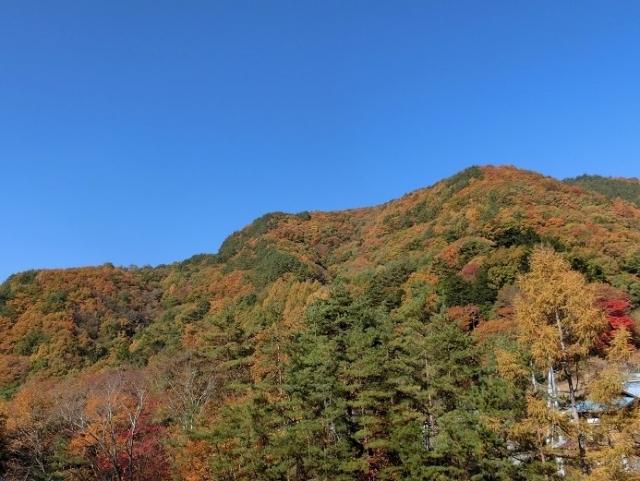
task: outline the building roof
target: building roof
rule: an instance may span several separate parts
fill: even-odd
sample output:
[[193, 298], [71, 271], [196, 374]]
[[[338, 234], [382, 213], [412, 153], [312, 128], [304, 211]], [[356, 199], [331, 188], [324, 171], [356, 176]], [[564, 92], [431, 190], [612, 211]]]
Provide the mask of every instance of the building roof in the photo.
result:
[[610, 406], [592, 401], [593, 400], [585, 400], [576, 404], [577, 411], [581, 414], [590, 413], [599, 413], [613, 410], [617, 410], [625, 408], [632, 404], [637, 398], [633, 396], [623, 395], [613, 400]]
[[623, 393], [640, 399], [640, 380], [634, 379], [625, 383], [622, 389]]

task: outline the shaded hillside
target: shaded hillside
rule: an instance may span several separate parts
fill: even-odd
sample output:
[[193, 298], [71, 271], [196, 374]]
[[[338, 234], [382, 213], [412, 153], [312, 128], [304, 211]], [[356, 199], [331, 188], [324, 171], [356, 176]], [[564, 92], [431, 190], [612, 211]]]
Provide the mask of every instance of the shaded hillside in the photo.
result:
[[159, 282], [164, 276], [162, 268], [123, 269], [107, 265], [102, 267], [59, 270], [28, 271], [11, 276], [0, 288], [0, 321], [2, 330], [0, 348], [0, 382], [4, 390], [10, 389], [28, 374], [44, 373], [62, 375], [72, 370], [84, 369], [108, 360], [113, 363], [126, 360], [130, 339], [159, 319], [163, 311], [161, 304], [162, 290]]
[[583, 175], [578, 177], [565, 179], [562, 181], [568, 184], [578, 186], [591, 191], [597, 192], [612, 200], [618, 198], [636, 205], [640, 207], [640, 180], [636, 179], [625, 179], [606, 177], [595, 175]]

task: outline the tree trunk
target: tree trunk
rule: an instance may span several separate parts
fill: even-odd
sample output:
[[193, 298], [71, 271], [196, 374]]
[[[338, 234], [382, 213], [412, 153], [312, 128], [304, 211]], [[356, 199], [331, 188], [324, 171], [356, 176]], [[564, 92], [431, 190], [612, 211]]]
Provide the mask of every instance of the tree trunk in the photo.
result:
[[562, 357], [561, 364], [567, 380], [569, 391], [572, 417], [577, 427], [577, 437], [579, 453], [579, 460], [582, 472], [586, 474], [590, 471], [585, 459], [586, 453], [584, 443], [584, 436], [580, 427], [580, 422], [575, 393], [575, 388], [573, 382], [573, 376], [566, 351], [566, 347], [564, 339], [564, 333], [562, 327], [560, 315], [559, 311], [556, 308], [555, 313], [556, 323], [558, 328]]

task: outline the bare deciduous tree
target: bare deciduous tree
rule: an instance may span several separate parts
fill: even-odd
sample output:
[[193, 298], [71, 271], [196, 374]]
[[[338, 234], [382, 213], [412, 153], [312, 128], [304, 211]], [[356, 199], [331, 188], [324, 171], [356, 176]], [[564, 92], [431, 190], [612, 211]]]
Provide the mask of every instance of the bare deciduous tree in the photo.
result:
[[88, 462], [95, 479], [114, 481], [132, 481], [136, 479], [135, 445], [140, 422], [145, 409], [149, 393], [146, 381], [141, 374], [135, 372], [117, 371], [117, 372], [90, 377], [66, 386], [55, 395], [58, 413], [73, 436], [72, 444]]

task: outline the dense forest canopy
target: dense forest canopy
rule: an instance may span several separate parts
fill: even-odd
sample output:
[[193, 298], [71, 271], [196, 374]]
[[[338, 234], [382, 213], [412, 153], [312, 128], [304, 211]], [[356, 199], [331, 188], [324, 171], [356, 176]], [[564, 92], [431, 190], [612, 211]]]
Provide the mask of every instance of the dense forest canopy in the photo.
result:
[[640, 180], [636, 178], [628, 179], [623, 179], [599, 176], [597, 175], [584, 175], [574, 178], [565, 179], [563, 182], [600, 193], [610, 199], [614, 199], [619, 198], [634, 204], [640, 207]]
[[[0, 431], [0, 475], [9, 480], [200, 480], [413, 479], [417, 480], [580, 479], [637, 479], [640, 420], [633, 400], [620, 408], [622, 385], [636, 365], [637, 323], [640, 295], [640, 184], [635, 180], [585, 176], [561, 181], [512, 167], [473, 166], [452, 177], [379, 206], [335, 212], [270, 213], [228, 237], [216, 254], [202, 254], [167, 266], [118, 268], [108, 264], [99, 267], [19, 272], [0, 285], [0, 387], [2, 420]], [[597, 406], [598, 422], [586, 422], [590, 411], [583, 406]]]

